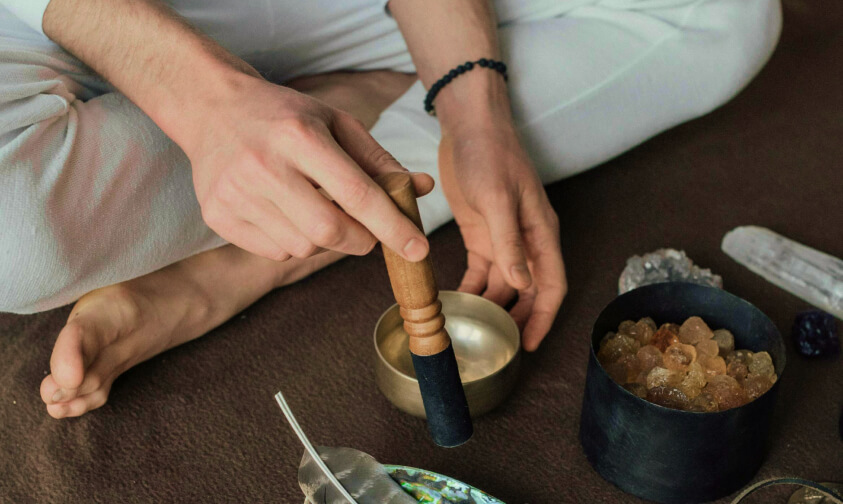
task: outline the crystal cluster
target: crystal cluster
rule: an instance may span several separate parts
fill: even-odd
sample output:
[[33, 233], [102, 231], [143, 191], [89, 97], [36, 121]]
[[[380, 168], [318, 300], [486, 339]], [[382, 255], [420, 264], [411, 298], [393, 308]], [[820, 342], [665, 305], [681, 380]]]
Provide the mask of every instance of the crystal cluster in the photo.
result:
[[759, 397], [771, 388], [778, 378], [769, 352], [754, 353], [748, 350], [735, 350], [734, 336], [726, 329], [712, 331], [700, 317], [690, 317], [681, 326], [670, 322], [659, 326], [649, 317], [637, 321], [628, 320], [621, 323], [616, 332], [609, 332], [601, 341], [597, 356], [601, 364], [613, 380], [634, 394], [651, 402], [670, 408], [698, 412], [722, 411], [743, 405]]
[[718, 275], [714, 274], [708, 269], [703, 269], [695, 265], [691, 259], [681, 250], [669, 249], [660, 249], [642, 256], [633, 256], [628, 259], [627, 264], [619, 279], [619, 295], [645, 285], [668, 282], [687, 282], [722, 288], [722, 278]]
[[818, 310], [813, 310], [798, 314], [794, 323], [792, 334], [797, 350], [803, 355], [813, 357], [829, 356], [840, 354], [840, 342], [834, 317], [828, 313]]

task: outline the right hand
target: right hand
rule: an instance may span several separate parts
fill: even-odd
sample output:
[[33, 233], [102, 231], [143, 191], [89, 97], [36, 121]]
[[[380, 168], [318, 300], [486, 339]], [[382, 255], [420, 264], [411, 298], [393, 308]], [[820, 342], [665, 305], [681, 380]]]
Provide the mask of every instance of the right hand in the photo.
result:
[[[411, 221], [405, 217], [372, 178], [383, 173], [406, 170], [372, 138], [364, 126], [350, 115], [309, 96], [255, 77], [245, 76], [229, 99], [206, 106], [208, 110], [197, 115], [196, 130], [180, 135], [182, 145], [192, 164], [194, 185], [204, 220], [209, 227], [230, 243], [255, 254], [279, 261], [292, 257], [305, 258], [326, 249], [354, 255], [366, 255], [379, 240], [409, 261], [419, 261], [429, 253], [427, 240]], [[433, 181], [427, 174], [412, 174], [418, 196], [431, 192]], [[327, 192], [334, 202], [322, 194]]]

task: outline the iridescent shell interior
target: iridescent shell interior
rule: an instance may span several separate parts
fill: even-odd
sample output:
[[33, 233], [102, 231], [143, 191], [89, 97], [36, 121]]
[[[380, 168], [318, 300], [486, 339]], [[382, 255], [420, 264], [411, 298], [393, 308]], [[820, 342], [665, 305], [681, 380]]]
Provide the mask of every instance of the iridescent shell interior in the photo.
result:
[[384, 465], [389, 475], [406, 491], [421, 503], [432, 504], [506, 504], [501, 501], [467, 484], [440, 474], [429, 471], [404, 466]]

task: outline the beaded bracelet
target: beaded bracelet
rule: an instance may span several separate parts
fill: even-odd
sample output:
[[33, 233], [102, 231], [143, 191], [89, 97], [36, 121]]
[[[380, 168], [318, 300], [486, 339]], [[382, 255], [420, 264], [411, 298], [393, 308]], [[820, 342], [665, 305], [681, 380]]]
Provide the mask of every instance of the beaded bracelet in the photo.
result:
[[424, 103], [425, 112], [432, 116], [436, 115], [433, 102], [440, 90], [457, 77], [477, 66], [491, 69], [501, 74], [506, 82], [508, 81], [507, 68], [504, 62], [482, 58], [476, 61], [469, 61], [451, 70], [440, 79], [432, 85], [427, 94]]

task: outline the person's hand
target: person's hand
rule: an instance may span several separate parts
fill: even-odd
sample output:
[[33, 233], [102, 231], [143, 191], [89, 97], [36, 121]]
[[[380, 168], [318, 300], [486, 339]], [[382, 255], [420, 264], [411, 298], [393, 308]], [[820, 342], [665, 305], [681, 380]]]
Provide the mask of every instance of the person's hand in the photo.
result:
[[483, 296], [503, 306], [509, 303], [518, 293], [518, 300], [510, 312], [521, 328], [523, 347], [529, 351], [535, 350], [550, 329], [567, 291], [567, 284], [560, 244], [558, 219], [548, 200], [543, 187], [511, 124], [502, 120], [502, 125], [445, 132], [440, 148], [440, 174], [443, 188], [463, 237], [468, 254], [468, 267], [458, 290]]
[[[213, 104], [213, 120], [202, 120], [181, 144], [191, 161], [195, 189], [206, 224], [223, 238], [241, 248], [261, 256], [280, 261], [292, 257], [305, 258], [325, 249], [356, 255], [367, 254], [379, 240], [411, 262], [423, 259], [429, 250], [426, 238], [401, 212], [373, 180], [376, 175], [394, 171], [406, 171], [370, 135], [364, 126], [351, 116], [311, 97], [257, 78], [244, 76], [237, 94], [228, 101]], [[432, 189], [433, 181], [428, 175], [414, 174], [413, 181], [420, 197]]]

